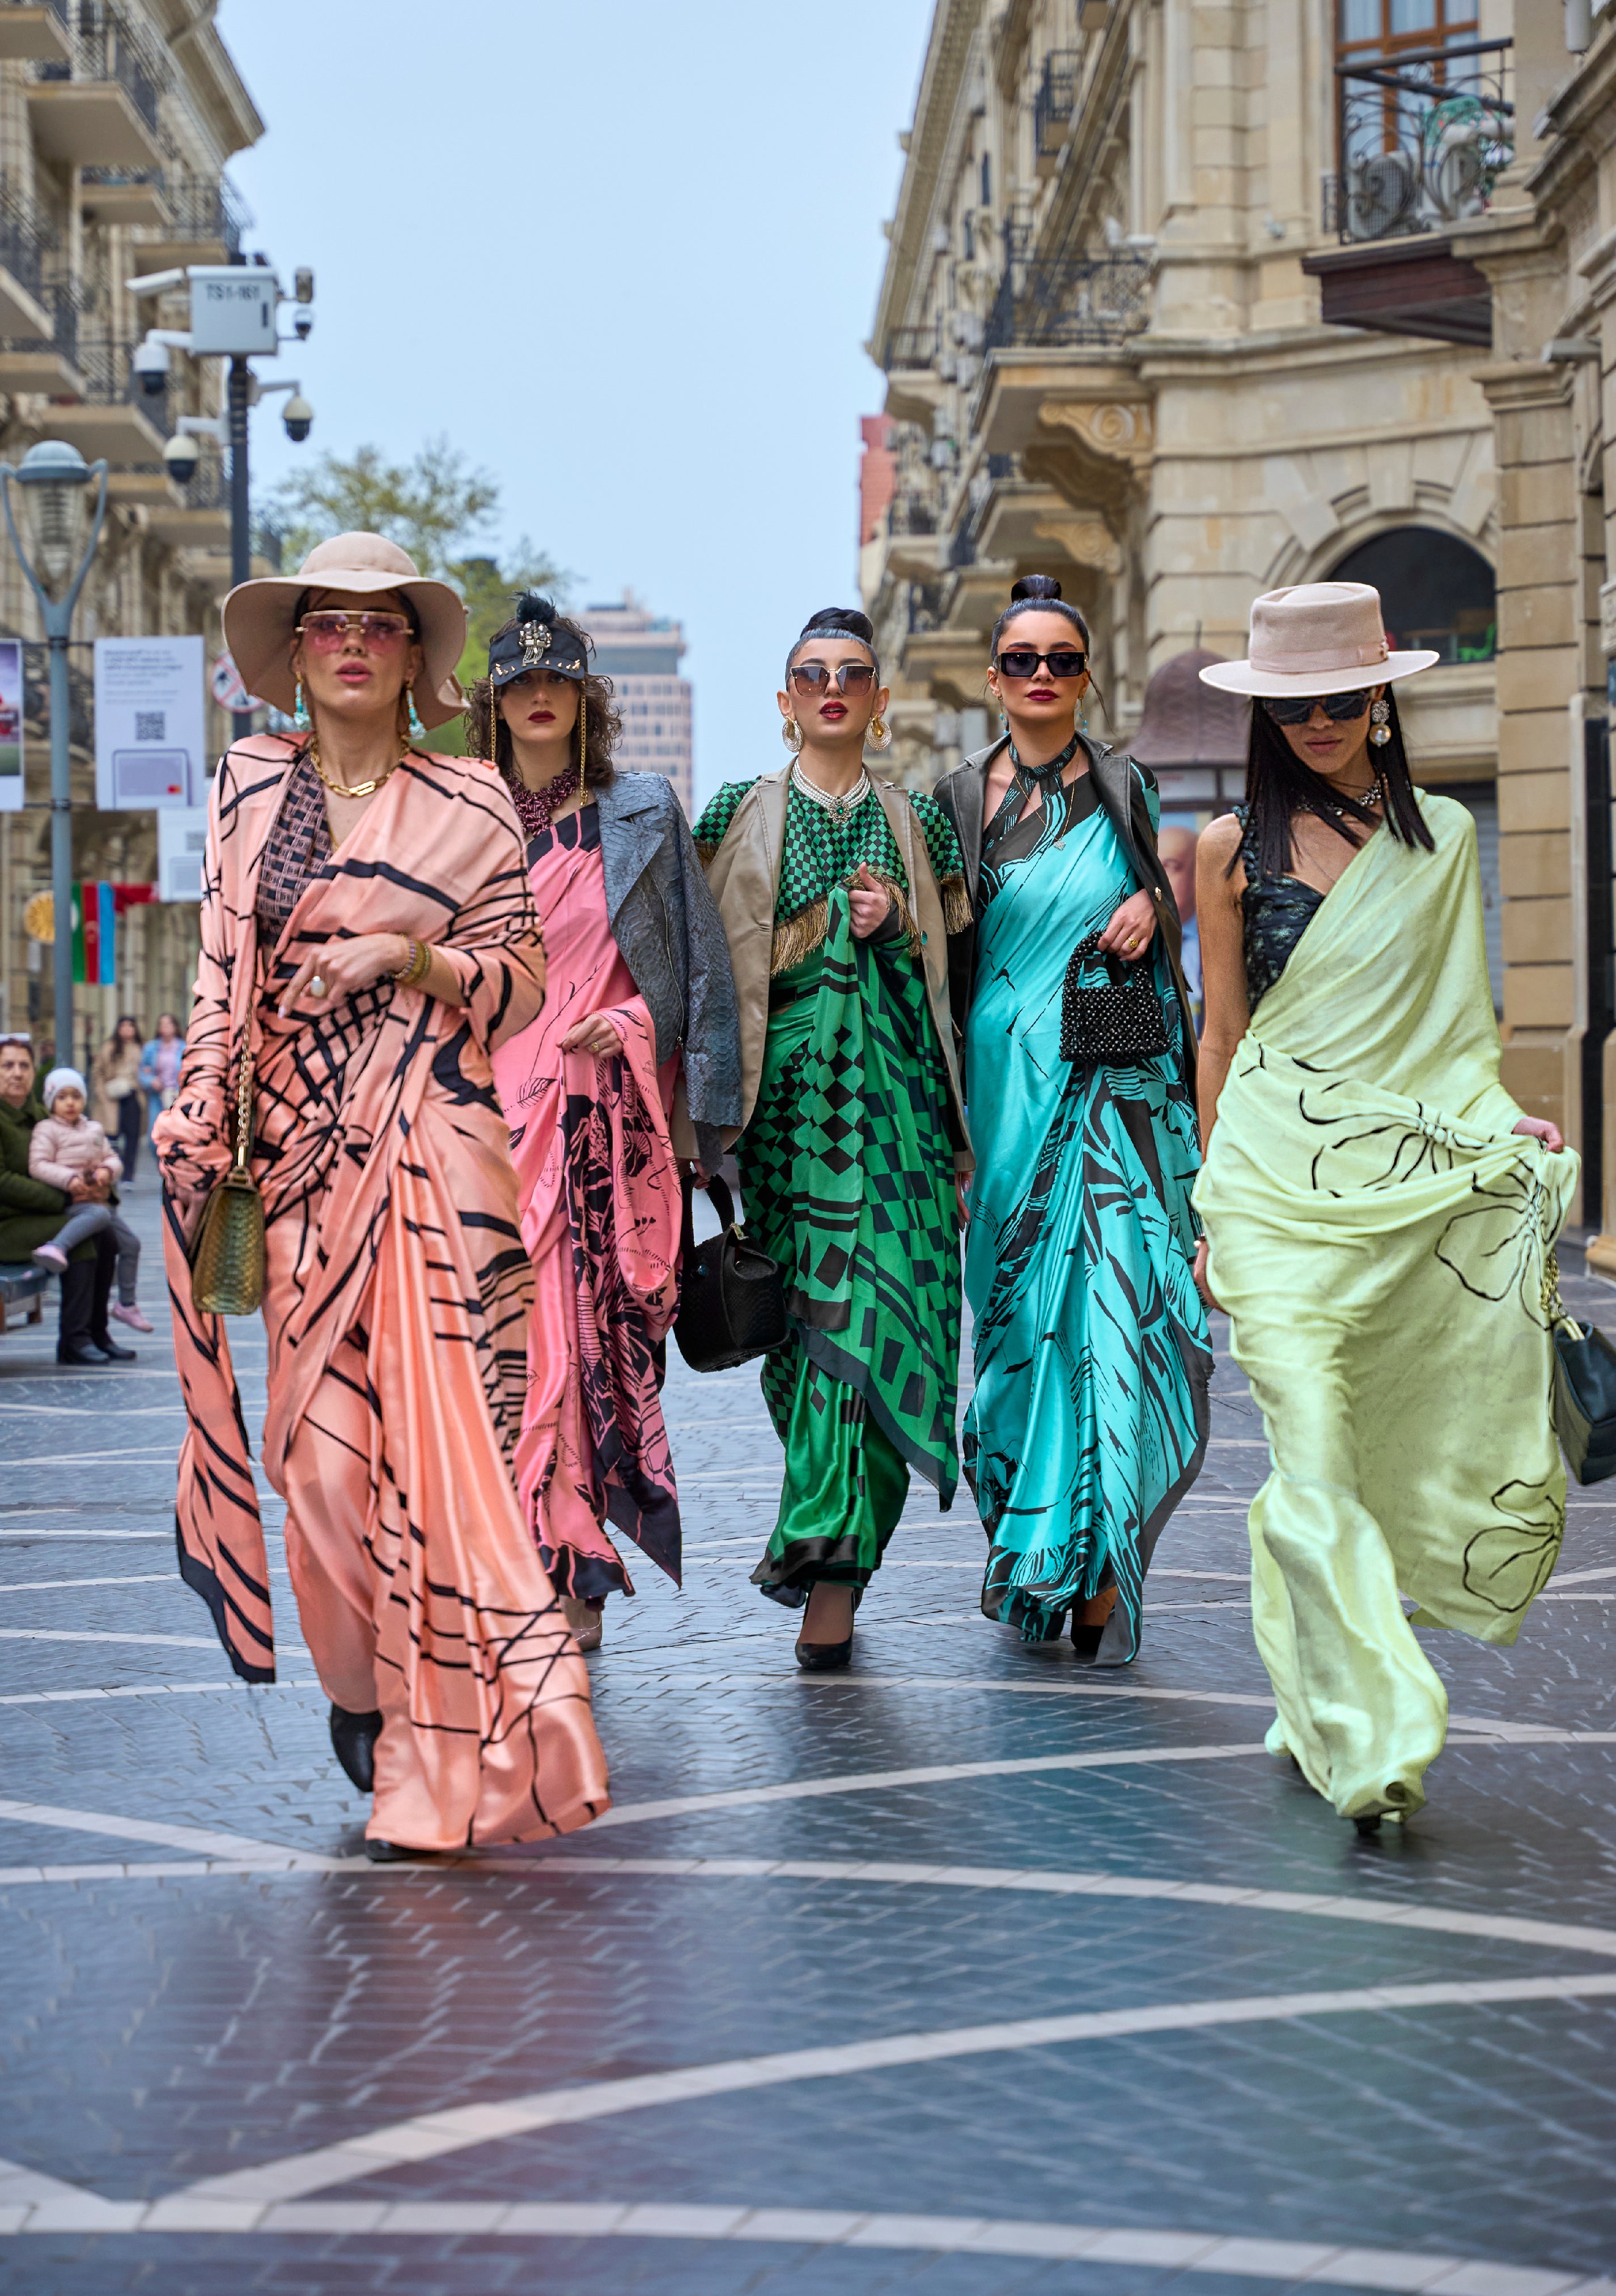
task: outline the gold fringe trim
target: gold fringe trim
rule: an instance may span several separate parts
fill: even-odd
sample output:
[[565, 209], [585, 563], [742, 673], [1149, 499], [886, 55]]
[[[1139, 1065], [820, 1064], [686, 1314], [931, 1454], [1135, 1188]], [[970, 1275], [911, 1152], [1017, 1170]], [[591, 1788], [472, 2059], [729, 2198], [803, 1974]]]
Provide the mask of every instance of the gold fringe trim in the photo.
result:
[[718, 849], [718, 844], [703, 842], [698, 840], [695, 843], [695, 849], [699, 859], [705, 867], [711, 860]]
[[964, 880], [962, 875], [953, 875], [943, 881], [939, 888], [941, 893], [946, 933], [952, 935], [963, 931], [972, 922], [970, 900]]
[[824, 942], [828, 922], [828, 900], [824, 895], [789, 919], [776, 924], [773, 938], [770, 972], [773, 978], [795, 968]]
[[909, 903], [906, 890], [885, 873], [873, 869], [869, 873], [887, 890], [898, 911], [900, 931], [912, 957], [918, 963], [921, 955], [922, 943], [919, 927]]

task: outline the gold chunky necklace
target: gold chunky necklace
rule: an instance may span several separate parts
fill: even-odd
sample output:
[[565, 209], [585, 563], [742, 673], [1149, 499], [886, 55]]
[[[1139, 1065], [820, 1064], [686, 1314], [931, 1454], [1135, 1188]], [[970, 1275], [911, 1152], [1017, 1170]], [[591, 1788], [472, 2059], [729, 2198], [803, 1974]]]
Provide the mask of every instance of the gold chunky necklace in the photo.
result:
[[369, 796], [381, 788], [407, 754], [407, 750], [401, 751], [399, 758], [383, 773], [362, 783], [350, 786], [343, 783], [328, 772], [319, 754], [317, 739], [311, 737], [308, 754], [321, 781], [328, 790], [342, 798], [352, 800]]

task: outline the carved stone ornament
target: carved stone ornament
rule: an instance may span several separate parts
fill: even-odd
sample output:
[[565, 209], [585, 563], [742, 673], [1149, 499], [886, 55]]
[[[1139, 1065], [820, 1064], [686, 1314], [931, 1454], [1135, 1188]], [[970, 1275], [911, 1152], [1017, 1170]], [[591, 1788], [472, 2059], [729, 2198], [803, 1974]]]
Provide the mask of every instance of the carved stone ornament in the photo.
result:
[[1091, 401], [1060, 399], [1045, 401], [1039, 407], [1039, 422], [1045, 428], [1071, 431], [1092, 453], [1103, 458], [1126, 463], [1136, 468], [1148, 462], [1154, 452], [1153, 410], [1148, 403], [1110, 400]]
[[1121, 571], [1122, 554], [1106, 522], [1101, 517], [1079, 514], [1070, 517], [1053, 516], [1038, 519], [1034, 530], [1038, 538], [1056, 543], [1075, 563], [1091, 567], [1113, 576]]

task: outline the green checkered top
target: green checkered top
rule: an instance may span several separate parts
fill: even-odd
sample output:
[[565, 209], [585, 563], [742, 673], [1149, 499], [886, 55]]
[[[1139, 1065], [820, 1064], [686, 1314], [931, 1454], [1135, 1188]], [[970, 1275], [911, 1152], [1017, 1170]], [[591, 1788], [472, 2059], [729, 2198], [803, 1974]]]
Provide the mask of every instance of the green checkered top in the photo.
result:
[[[782, 860], [775, 902], [775, 922], [783, 923], [827, 897], [835, 885], [847, 883], [863, 865], [906, 893], [906, 879], [885, 811], [874, 791], [848, 820], [837, 824], [827, 812], [792, 789], [789, 792]], [[964, 900], [964, 864], [956, 832], [943, 808], [930, 795], [904, 792], [914, 810], [951, 925]], [[726, 783], [705, 807], [694, 828], [694, 840], [704, 861], [718, 849], [752, 782]], [[948, 899], [953, 886], [960, 888], [957, 901]]]

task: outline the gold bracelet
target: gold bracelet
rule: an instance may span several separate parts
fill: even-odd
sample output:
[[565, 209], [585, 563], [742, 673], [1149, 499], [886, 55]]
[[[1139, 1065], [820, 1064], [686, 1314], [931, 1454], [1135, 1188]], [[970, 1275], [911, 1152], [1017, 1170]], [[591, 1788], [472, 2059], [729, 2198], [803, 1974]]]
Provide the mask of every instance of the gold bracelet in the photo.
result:
[[431, 946], [408, 936], [408, 955], [404, 964], [393, 972], [392, 978], [398, 984], [407, 987], [416, 987], [424, 980], [431, 968], [433, 954]]

